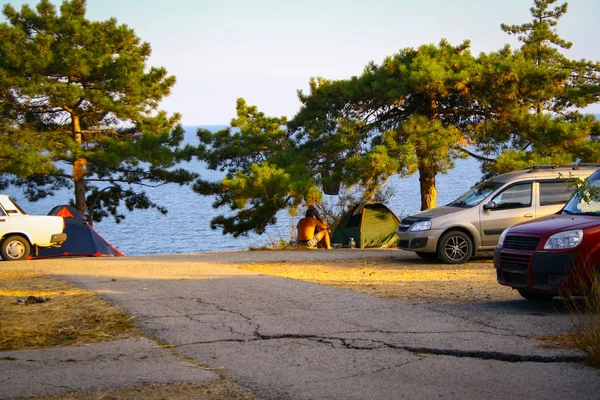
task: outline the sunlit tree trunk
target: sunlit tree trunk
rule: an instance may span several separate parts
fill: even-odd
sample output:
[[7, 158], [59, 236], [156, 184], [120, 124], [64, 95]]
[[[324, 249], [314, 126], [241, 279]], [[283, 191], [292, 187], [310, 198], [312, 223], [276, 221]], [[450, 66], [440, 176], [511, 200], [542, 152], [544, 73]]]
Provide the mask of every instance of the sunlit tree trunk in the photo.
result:
[[[85, 176], [87, 173], [87, 160], [84, 158], [79, 158], [74, 161], [72, 175], [75, 188], [75, 206], [81, 215], [85, 217], [86, 208], [86, 195]], [[75, 115], [72, 115], [72, 129], [74, 140], [81, 146], [83, 141], [82, 136], [79, 117]]]
[[420, 164], [418, 168], [419, 174], [420, 189], [421, 199], [421, 210], [425, 210], [433, 208], [436, 206], [437, 193], [436, 184], [436, 170], [434, 167]]

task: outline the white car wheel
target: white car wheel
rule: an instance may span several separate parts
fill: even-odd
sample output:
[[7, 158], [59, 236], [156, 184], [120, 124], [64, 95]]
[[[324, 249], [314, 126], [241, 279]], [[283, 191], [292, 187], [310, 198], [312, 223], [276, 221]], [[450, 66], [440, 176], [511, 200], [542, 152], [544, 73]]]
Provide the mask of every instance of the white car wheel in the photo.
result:
[[20, 236], [11, 236], [2, 242], [1, 253], [3, 259], [9, 261], [16, 261], [26, 259], [30, 254], [30, 245], [27, 240]]

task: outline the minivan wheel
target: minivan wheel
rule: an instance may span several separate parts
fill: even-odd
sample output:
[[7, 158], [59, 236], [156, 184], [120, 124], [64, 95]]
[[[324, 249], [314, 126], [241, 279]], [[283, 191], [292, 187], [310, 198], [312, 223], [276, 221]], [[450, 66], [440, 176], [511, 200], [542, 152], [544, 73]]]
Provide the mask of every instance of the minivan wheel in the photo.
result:
[[553, 301], [551, 300], [555, 297], [553, 294], [543, 293], [534, 292], [526, 289], [517, 289], [517, 290], [521, 296], [529, 301], [546, 302]]
[[418, 256], [423, 259], [426, 260], [432, 261], [437, 259], [438, 257], [437, 253], [423, 252], [415, 252], [417, 256]]
[[443, 262], [451, 264], [462, 263], [468, 261], [471, 257], [473, 246], [471, 239], [468, 235], [460, 231], [449, 231], [442, 235], [438, 243], [437, 254]]
[[15, 235], [7, 238], [3, 241], [0, 248], [0, 252], [3, 260], [10, 261], [14, 261], [23, 260], [28, 258], [30, 254], [30, 245], [27, 239], [20, 236]]

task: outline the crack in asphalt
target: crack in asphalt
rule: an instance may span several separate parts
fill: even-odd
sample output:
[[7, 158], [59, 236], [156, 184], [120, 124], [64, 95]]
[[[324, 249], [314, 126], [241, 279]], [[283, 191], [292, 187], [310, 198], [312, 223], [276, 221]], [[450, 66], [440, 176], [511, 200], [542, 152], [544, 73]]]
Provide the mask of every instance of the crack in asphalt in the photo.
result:
[[[337, 340], [341, 341], [343, 347], [352, 350], [371, 350], [385, 348], [408, 351], [415, 354], [440, 355], [481, 359], [511, 362], [536, 362], [543, 363], [566, 362], [581, 362], [585, 360], [585, 356], [581, 355], [554, 355], [550, 356], [540, 355], [519, 355], [519, 354], [490, 351], [446, 349], [397, 345], [382, 341], [370, 339], [350, 339], [338, 337], [323, 337], [316, 335], [300, 335], [300, 336], [284, 334], [282, 335], [261, 335], [260, 340], [287, 339], [306, 338], [310, 340]], [[379, 346], [361, 346], [354, 343], [356, 341], [379, 344]]]
[[452, 334], [461, 333], [476, 333], [488, 335], [492, 336], [509, 337], [519, 337], [529, 339], [530, 337], [525, 335], [521, 335], [515, 334], [508, 330], [507, 333], [495, 332], [491, 332], [483, 330], [464, 330], [456, 329], [458, 330], [442, 331], [402, 331], [380, 330], [367, 330], [353, 331], [335, 332], [341, 334], [364, 334], [368, 333], [377, 334], [377, 333], [384, 334], [400, 334], [423, 335]]
[[74, 391], [73, 387], [69, 385], [61, 385], [55, 384], [51, 382], [35, 380], [33, 381], [40, 385], [49, 386], [55, 388], [66, 389], [71, 392]]
[[[215, 311], [234, 315], [243, 319], [250, 327], [254, 328], [254, 332], [236, 332], [232, 326], [227, 327], [231, 333], [251, 336], [250, 338], [226, 339], [194, 342], [180, 345], [176, 347], [221, 343], [247, 343], [257, 341], [282, 340], [296, 339], [312, 341], [335, 348], [339, 347], [336, 342], [340, 343], [341, 347], [350, 350], [368, 351], [384, 348], [407, 351], [417, 355], [433, 355], [510, 362], [526, 362], [549, 363], [569, 362], [576, 363], [584, 361], [586, 357], [582, 355], [524, 355], [494, 351], [447, 349], [419, 346], [398, 345], [381, 340], [360, 338], [350, 338], [339, 336], [332, 336], [309, 334], [260, 334], [261, 327], [253, 321], [252, 317], [248, 317], [240, 311], [227, 309], [217, 304], [205, 302], [203, 304], [213, 307]], [[497, 336], [514, 336], [524, 338], [530, 337], [516, 334], [505, 328], [500, 328], [481, 322], [472, 320], [460, 315], [452, 315], [456, 317], [484, 327], [506, 332], [493, 332], [474, 330], [442, 331], [430, 332], [396, 331], [354, 331], [338, 332], [338, 334], [407, 334], [420, 335], [453, 333], [478, 333]], [[206, 313], [178, 315], [176, 317], [186, 317], [200, 323], [192, 317], [196, 315], [206, 315]], [[439, 314], [440, 310], [428, 309]], [[166, 318], [167, 316], [150, 318]]]
[[[364, 330], [337, 332], [337, 333], [356, 334], [401, 334], [424, 335], [449, 334], [466, 333], [475, 333], [503, 337], [517, 337], [527, 339], [531, 338], [523, 334], [519, 334], [505, 328], [497, 328], [491, 325], [480, 323], [464, 318], [469, 321], [482, 326], [504, 332], [492, 332], [484, 330], [460, 330], [438, 331], [404, 331], [382, 330]], [[199, 324], [212, 324], [212, 322], [200, 321], [193, 317], [211, 315], [211, 312], [201, 312], [203, 313], [181, 314], [154, 316], [138, 316], [136, 320], [155, 320], [173, 318], [187, 318]], [[257, 338], [261, 336], [259, 332], [260, 326], [253, 322], [252, 318], [244, 315], [241, 312], [221, 309], [219, 311], [233, 314], [242, 317], [249, 325], [253, 325], [257, 328], [254, 333]], [[243, 332], [234, 332], [230, 326], [231, 333], [248, 334]]]
[[[510, 329], [497, 326], [480, 321], [474, 320], [464, 315], [446, 310], [441, 310], [433, 308], [428, 306], [423, 307], [429, 311], [434, 312], [440, 314], [449, 315], [455, 318], [475, 324], [479, 325], [496, 330], [500, 330], [508, 332], [512, 335], [519, 336], [519, 335], [513, 333]], [[520, 336], [523, 337], [528, 337], [526, 336]]]
[[[333, 348], [338, 348], [334, 342], [336, 341], [340, 342], [342, 348], [351, 350], [368, 351], [388, 348], [388, 349], [408, 351], [416, 355], [431, 355], [448, 356], [460, 358], [473, 358], [478, 359], [511, 362], [562, 363], [560, 362], [578, 363], [582, 362], [587, 358], [583, 355], [524, 355], [491, 351], [466, 350], [452, 349], [445, 349], [417, 346], [398, 345], [379, 340], [367, 339], [350, 339], [341, 337], [306, 334], [284, 334], [270, 335], [258, 334], [256, 338], [248, 339], [228, 339], [209, 341], [201, 341], [179, 345], [176, 347], [185, 347], [189, 346], [222, 343], [245, 343], [261, 341], [280, 340], [308, 340], [329, 346]], [[357, 342], [364, 343], [371, 343], [371, 345], [361, 345]]]

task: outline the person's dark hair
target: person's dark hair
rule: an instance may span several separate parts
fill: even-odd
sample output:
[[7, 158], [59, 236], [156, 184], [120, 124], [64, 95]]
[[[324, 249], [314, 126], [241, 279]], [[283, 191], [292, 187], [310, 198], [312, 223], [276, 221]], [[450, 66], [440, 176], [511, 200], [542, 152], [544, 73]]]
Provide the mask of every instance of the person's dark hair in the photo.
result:
[[315, 213], [313, 209], [309, 208], [310, 209], [307, 209], [306, 213], [306, 217], [315, 217]]

